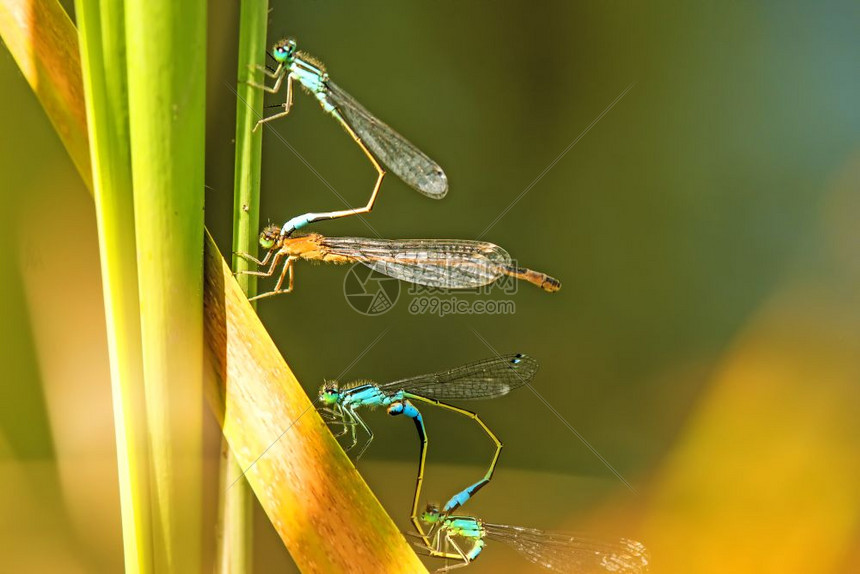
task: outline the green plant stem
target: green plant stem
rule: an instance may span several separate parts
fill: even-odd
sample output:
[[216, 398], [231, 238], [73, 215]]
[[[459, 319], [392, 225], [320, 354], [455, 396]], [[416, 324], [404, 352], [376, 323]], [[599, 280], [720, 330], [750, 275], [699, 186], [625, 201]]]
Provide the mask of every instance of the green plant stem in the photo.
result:
[[217, 546], [216, 571], [225, 574], [252, 572], [253, 542], [253, 512], [254, 508], [253, 491], [241, 474], [241, 468], [231, 450], [227, 438], [222, 436], [222, 454], [220, 458], [219, 487], [219, 507], [216, 540]]
[[[311, 410], [284, 435], [291, 457], [278, 452], [261, 457], [248, 474], [254, 493], [301, 570], [311, 572], [427, 573], [424, 567], [319, 417]], [[205, 276], [206, 294], [206, 393], [213, 411], [233, 449], [243, 457], [239, 462], [248, 468], [271, 442], [311, 404], [238, 286], [213, 241], [207, 235]], [[85, 122], [64, 122], [64, 118], [85, 117], [81, 91], [68, 88], [81, 85], [80, 62], [73, 56], [79, 50], [74, 27], [55, 0], [0, 0], [0, 36], [19, 61], [48, 71], [44, 76], [24, 74], [36, 93], [51, 92], [58, 95], [56, 105], [44, 106], [54, 125], [68, 125], [75, 132], [61, 137], [76, 165], [88, 166], [81, 174], [89, 188], [89, 156]], [[38, 13], [45, 17], [34, 20], [5, 17], [21, 5], [25, 14]], [[32, 54], [60, 55], [64, 56], [34, 64]]]
[[76, 5], [92, 158], [93, 185], [97, 219], [110, 361], [124, 548], [125, 572], [130, 573], [152, 572], [153, 564], [150, 530], [152, 521], [149, 483], [150, 467], [146, 430], [147, 426], [143, 388], [143, 368], [140, 333], [140, 314], [136, 259], [129, 255], [136, 252], [130, 150], [128, 126], [124, 15], [121, 2], [113, 0], [77, 0]]
[[[249, 269], [249, 262], [235, 255], [235, 252], [256, 253], [258, 248], [262, 130], [251, 131], [262, 115], [263, 103], [263, 91], [248, 84], [249, 80], [254, 79], [252, 68], [265, 63], [268, 4], [267, 0], [240, 0], [240, 24], [237, 84], [236, 133], [236, 151], [234, 176], [233, 249], [232, 268], [237, 272]], [[256, 295], [256, 277], [238, 274], [237, 279], [244, 292], [250, 296]]]
[[[256, 251], [259, 223], [259, 212], [262, 130], [251, 131], [262, 112], [263, 92], [249, 85], [255, 66], [265, 65], [265, 51], [268, 5], [267, 0], [240, 0], [238, 72], [237, 77], [236, 144], [234, 177], [233, 240], [233, 271], [248, 270], [248, 262], [234, 254], [239, 252], [252, 253]], [[252, 571], [253, 525], [253, 494], [231, 452], [225, 436], [223, 440], [220, 476], [223, 489], [219, 500], [218, 549], [217, 565], [223, 574], [241, 574]], [[241, 288], [249, 298], [256, 294], [256, 277], [240, 274], [237, 279]]]
[[153, 474], [153, 542], [156, 572], [201, 572], [202, 392], [203, 362], [202, 259], [205, 138], [206, 2], [202, 0], [127, 0], [125, 5], [131, 151], [141, 319], [144, 383]]

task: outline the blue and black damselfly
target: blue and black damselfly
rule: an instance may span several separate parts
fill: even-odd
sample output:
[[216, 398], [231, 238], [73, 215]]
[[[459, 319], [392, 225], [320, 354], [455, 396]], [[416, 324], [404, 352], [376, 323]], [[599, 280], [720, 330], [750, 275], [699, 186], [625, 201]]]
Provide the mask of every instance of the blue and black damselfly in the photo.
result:
[[343, 427], [338, 436], [351, 432], [352, 442], [347, 451], [358, 445], [357, 428], [363, 429], [367, 436], [356, 457], [361, 456], [373, 440], [373, 433], [357, 412], [361, 408], [385, 407], [390, 415], [403, 415], [414, 420], [420, 439], [419, 466], [410, 518], [427, 545], [430, 540], [425, 537], [417, 516], [428, 447], [428, 438], [423, 417], [414, 403], [424, 403], [452, 411], [475, 421], [493, 441], [496, 448], [488, 469], [480, 480], [454, 495], [443, 508], [446, 514], [460, 507], [491, 480], [502, 450], [502, 443], [476, 413], [442, 401], [488, 399], [504, 396], [513, 390], [530, 382], [537, 372], [539, 365], [531, 356], [518, 353], [493, 357], [447, 370], [412, 377], [381, 384], [366, 381], [341, 387], [337, 382], [327, 382], [321, 390], [319, 399], [323, 406], [319, 410], [330, 423]]

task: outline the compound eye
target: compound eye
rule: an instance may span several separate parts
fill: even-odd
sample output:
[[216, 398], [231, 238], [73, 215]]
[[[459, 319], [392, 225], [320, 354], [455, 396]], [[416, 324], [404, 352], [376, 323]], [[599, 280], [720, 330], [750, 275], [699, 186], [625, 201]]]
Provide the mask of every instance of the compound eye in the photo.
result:
[[291, 41], [286, 42], [280, 42], [273, 47], [272, 54], [273, 58], [280, 63], [287, 61], [292, 56], [295, 49], [295, 43]]
[[272, 248], [275, 243], [266, 233], [261, 234], [259, 242], [260, 246], [267, 250]]

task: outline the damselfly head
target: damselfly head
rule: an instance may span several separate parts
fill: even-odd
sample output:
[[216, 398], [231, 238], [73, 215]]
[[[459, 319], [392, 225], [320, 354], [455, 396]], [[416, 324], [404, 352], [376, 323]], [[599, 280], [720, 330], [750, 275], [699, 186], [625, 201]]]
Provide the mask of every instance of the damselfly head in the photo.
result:
[[324, 405], [329, 406], [336, 404], [340, 398], [340, 394], [337, 381], [326, 381], [321, 388], [319, 394], [319, 399]]
[[433, 503], [428, 503], [425, 508], [421, 515], [421, 520], [428, 524], [434, 524], [439, 521], [441, 516], [438, 505]]
[[297, 47], [295, 40], [292, 38], [284, 38], [275, 44], [272, 49], [272, 57], [279, 63], [291, 62], [295, 55]]
[[276, 224], [266, 225], [260, 235], [259, 242], [260, 246], [267, 250], [272, 249], [276, 244], [279, 238], [281, 229]]

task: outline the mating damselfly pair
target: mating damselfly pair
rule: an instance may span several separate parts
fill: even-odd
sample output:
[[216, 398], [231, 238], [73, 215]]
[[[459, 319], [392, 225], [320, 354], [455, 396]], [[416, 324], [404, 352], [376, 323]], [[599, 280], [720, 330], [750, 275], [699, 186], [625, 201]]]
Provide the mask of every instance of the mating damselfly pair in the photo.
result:
[[[403, 415], [413, 420], [419, 436], [419, 464], [410, 518], [421, 542], [419, 546], [428, 556], [457, 560], [458, 565], [442, 567], [442, 571], [470, 564], [482, 552], [487, 540], [501, 540], [514, 547], [527, 559], [557, 572], [582, 574], [599, 572], [625, 574], [640, 574], [646, 572], [649, 557], [642, 543], [624, 539], [613, 542], [600, 541], [577, 535], [547, 532], [534, 529], [486, 523], [475, 517], [452, 514], [490, 482], [499, 461], [503, 443], [476, 413], [451, 404], [445, 401], [474, 400], [499, 398], [520, 387], [531, 383], [539, 368], [537, 361], [528, 355], [518, 353], [496, 356], [442, 371], [400, 379], [381, 384], [364, 381], [343, 386], [336, 381], [325, 382], [319, 394], [319, 411], [327, 423], [340, 429], [336, 436], [350, 435], [349, 451], [359, 445], [357, 429], [362, 429], [366, 437], [355, 458], [361, 457], [373, 439], [373, 433], [358, 412], [362, 408], [385, 408], [391, 416]], [[442, 508], [431, 505], [419, 516], [418, 509], [424, 479], [429, 441], [425, 420], [415, 403], [425, 404], [451, 411], [474, 421], [496, 445], [488, 469], [481, 479], [454, 494]]]
[[[482, 553], [487, 540], [502, 540], [515, 548], [529, 560], [556, 572], [640, 574], [646, 571], [649, 556], [641, 544], [624, 539], [614, 542], [600, 542], [584, 537], [488, 523], [476, 517], [453, 514], [490, 483], [499, 461], [503, 443], [479, 415], [448, 401], [498, 398], [532, 381], [539, 366], [529, 355], [519, 353], [497, 356], [446, 370], [379, 384], [365, 380], [345, 385], [327, 381], [320, 391], [318, 413], [337, 431], [334, 436], [347, 438], [346, 450], [356, 449], [356, 460], [369, 446], [375, 436], [359, 413], [361, 409], [382, 407], [391, 415], [412, 419], [419, 437], [419, 462], [410, 515], [421, 549], [429, 556], [458, 561], [442, 571], [468, 565]], [[260, 246], [267, 252], [261, 260], [248, 253], [237, 254], [261, 267], [244, 273], [265, 277], [278, 276], [275, 288], [254, 298], [262, 298], [294, 290], [294, 266], [299, 259], [339, 264], [360, 263], [384, 275], [412, 283], [441, 289], [470, 289], [488, 285], [505, 276], [529, 282], [548, 292], [559, 291], [561, 282], [545, 274], [517, 265], [505, 249], [485, 241], [448, 239], [376, 239], [353, 237], [327, 237], [316, 233], [296, 234], [312, 223], [371, 212], [387, 169], [423, 195], [441, 200], [448, 191], [448, 178], [436, 162], [376, 117], [332, 81], [321, 62], [300, 51], [293, 39], [276, 42], [270, 55], [277, 63], [277, 68], [259, 67], [274, 85], [251, 83], [273, 95], [286, 85], [283, 111], [260, 120], [254, 130], [269, 121], [288, 115], [292, 106], [294, 80], [317, 99], [323, 110], [337, 120], [375, 167], [377, 178], [366, 206], [336, 211], [306, 213], [290, 219], [282, 226], [269, 225], [260, 234]], [[487, 470], [480, 479], [455, 493], [441, 508], [430, 504], [420, 516], [418, 511], [425, 475], [429, 440], [424, 415], [417, 406], [430, 405], [462, 416], [476, 423], [495, 446]], [[359, 447], [359, 430], [365, 438]]]
[[314, 222], [370, 212], [373, 207], [385, 172], [380, 165], [384, 165], [413, 188], [430, 197], [440, 199], [448, 192], [448, 181], [442, 168], [397, 132], [375, 117], [331, 80], [320, 62], [298, 50], [294, 39], [284, 39], [274, 45], [271, 55], [278, 64], [274, 70], [260, 69], [275, 82], [273, 86], [253, 84], [271, 93], [277, 93], [285, 83], [287, 92], [283, 112], [261, 119], [257, 125], [285, 116], [292, 108], [294, 80], [315, 96], [325, 112], [333, 116], [353, 138], [377, 169], [378, 178], [366, 207], [347, 210], [304, 214], [290, 219], [281, 227], [269, 226], [261, 233], [260, 244], [267, 252], [262, 261], [247, 253], [238, 254], [259, 265], [270, 265], [266, 271], [250, 271], [254, 275], [268, 277], [274, 275], [280, 262], [286, 257], [276, 285], [272, 291], [258, 295], [257, 299], [293, 291], [293, 264], [300, 259], [340, 263], [360, 262], [379, 272], [405, 281], [427, 286], [451, 289], [466, 289], [488, 285], [504, 275], [526, 280], [550, 292], [560, 289], [560, 282], [544, 274], [517, 266], [505, 250], [491, 243], [478, 241], [433, 239], [393, 240], [346, 237], [334, 238], [315, 234], [293, 237], [294, 232]]

